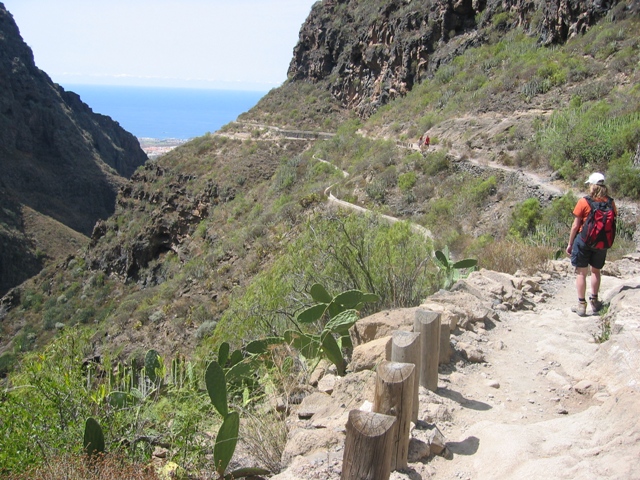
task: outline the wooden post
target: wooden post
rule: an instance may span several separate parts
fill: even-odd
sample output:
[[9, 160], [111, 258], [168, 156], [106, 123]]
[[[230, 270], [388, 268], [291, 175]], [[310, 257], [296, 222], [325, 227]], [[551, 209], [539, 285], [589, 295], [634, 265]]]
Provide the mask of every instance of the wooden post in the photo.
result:
[[346, 427], [346, 436], [342, 467], [341, 480], [388, 480], [390, 476], [393, 442], [397, 425], [397, 421], [395, 417], [381, 414], [351, 409]]
[[417, 424], [419, 409], [419, 383], [420, 377], [419, 375], [421, 362], [420, 349], [420, 333], [398, 330], [393, 332], [392, 339], [391, 355], [388, 360], [395, 362], [415, 364], [413, 400], [411, 420]]
[[408, 459], [409, 435], [412, 411], [415, 365], [407, 363], [390, 362], [385, 360], [378, 365], [377, 370], [374, 402], [373, 407], [374, 412], [397, 417], [398, 424], [394, 440], [391, 461], [391, 469], [396, 470], [408, 467]]
[[416, 311], [414, 323], [414, 332], [420, 333], [421, 353], [422, 358], [420, 375], [420, 385], [431, 391], [436, 391], [438, 386], [438, 370], [439, 356], [440, 334], [440, 313], [419, 309]]
[[451, 358], [451, 348], [450, 343], [451, 329], [449, 320], [443, 321], [441, 320], [440, 335], [439, 365], [450, 363]]

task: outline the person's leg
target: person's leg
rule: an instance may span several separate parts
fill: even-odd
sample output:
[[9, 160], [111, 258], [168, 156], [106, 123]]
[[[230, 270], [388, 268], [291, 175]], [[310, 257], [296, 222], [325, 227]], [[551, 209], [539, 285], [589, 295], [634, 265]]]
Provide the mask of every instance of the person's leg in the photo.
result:
[[601, 280], [601, 270], [597, 268], [591, 267], [591, 294], [589, 298], [589, 302], [591, 306], [593, 313], [598, 313], [602, 308], [602, 302], [598, 298], [598, 294], [600, 286]]
[[598, 313], [602, 308], [602, 302], [599, 301], [598, 297], [601, 281], [601, 270], [604, 266], [606, 259], [607, 252], [606, 248], [601, 250], [596, 250], [592, 253], [590, 262], [591, 266], [591, 278], [590, 282], [591, 292], [589, 299], [593, 313]]
[[586, 277], [588, 273], [589, 261], [590, 252], [584, 245], [579, 236], [577, 237], [574, 243], [571, 254], [571, 264], [575, 267], [576, 275], [576, 289], [578, 296], [578, 304], [570, 309], [580, 316], [585, 316], [587, 304], [585, 299], [586, 289]]
[[586, 292], [586, 277], [588, 273], [588, 267], [576, 267], [576, 288], [579, 300], [584, 300]]
[[597, 268], [591, 267], [591, 277], [590, 281], [591, 287], [591, 297], [598, 297], [599, 290], [601, 281], [601, 270]]

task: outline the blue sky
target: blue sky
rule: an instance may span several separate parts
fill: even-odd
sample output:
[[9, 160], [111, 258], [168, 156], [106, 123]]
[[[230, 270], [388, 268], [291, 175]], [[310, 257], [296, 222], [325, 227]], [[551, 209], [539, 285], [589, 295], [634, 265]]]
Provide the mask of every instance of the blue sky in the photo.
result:
[[49, 74], [54, 81], [63, 85], [82, 84], [130, 85], [160, 86], [266, 91], [284, 82], [300, 28], [316, 0], [0, 0], [14, 17], [24, 40], [33, 50], [37, 66]]

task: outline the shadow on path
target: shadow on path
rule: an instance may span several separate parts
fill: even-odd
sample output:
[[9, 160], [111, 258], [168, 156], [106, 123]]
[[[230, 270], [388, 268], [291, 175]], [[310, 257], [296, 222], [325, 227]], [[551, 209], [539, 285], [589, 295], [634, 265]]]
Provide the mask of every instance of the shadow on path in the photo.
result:
[[488, 404], [476, 400], [468, 399], [458, 392], [451, 390], [447, 388], [439, 388], [436, 393], [441, 396], [445, 397], [456, 402], [463, 407], [475, 410], [482, 411], [490, 410], [492, 407]]
[[476, 436], [471, 436], [466, 439], [460, 442], [447, 442], [446, 445], [447, 449], [454, 455], [464, 455], [468, 456], [476, 453], [479, 447], [480, 440]]

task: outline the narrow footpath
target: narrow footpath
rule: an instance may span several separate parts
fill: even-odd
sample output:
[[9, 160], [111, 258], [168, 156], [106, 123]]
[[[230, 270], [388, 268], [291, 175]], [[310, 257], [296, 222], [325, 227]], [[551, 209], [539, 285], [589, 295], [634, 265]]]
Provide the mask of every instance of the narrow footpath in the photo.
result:
[[627, 293], [625, 298], [618, 298], [610, 308], [613, 323], [611, 337], [603, 343], [596, 343], [595, 338], [602, 334], [600, 315], [580, 317], [569, 310], [576, 300], [573, 275], [567, 263], [567, 274], [544, 283], [546, 301], [530, 311], [502, 312], [493, 329], [478, 333], [484, 348], [486, 362], [448, 369], [440, 375], [438, 393], [422, 392], [421, 401], [442, 401], [445, 407], [431, 419], [438, 425], [447, 441], [450, 457], [435, 457], [425, 465], [424, 471], [411, 474], [393, 473], [392, 478], [426, 479], [599, 479], [606, 478], [627, 479], [640, 478], [640, 350], [640, 263], [636, 257], [610, 264], [609, 272], [619, 276], [604, 275], [601, 292], [607, 300], [624, 285]]

